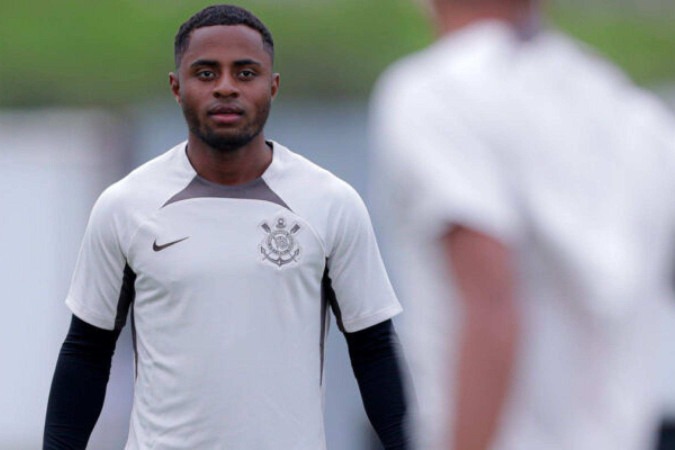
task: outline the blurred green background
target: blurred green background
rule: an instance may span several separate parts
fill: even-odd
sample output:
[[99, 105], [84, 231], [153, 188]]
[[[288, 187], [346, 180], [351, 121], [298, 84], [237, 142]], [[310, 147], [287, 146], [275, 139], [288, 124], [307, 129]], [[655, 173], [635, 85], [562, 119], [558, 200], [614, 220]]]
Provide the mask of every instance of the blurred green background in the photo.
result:
[[[200, 8], [214, 2], [191, 0], [81, 0], [14, 2], [0, 0], [0, 107], [25, 107], [45, 105], [122, 105], [149, 98], [168, 95], [167, 74], [172, 68], [173, 37], [179, 24]], [[282, 74], [283, 97], [365, 98], [379, 72], [397, 57], [424, 46], [432, 37], [421, 13], [411, 0], [247, 0], [236, 3], [251, 9], [272, 29], [277, 45], [277, 68]], [[602, 8], [588, 6], [598, 2], [566, 2], [550, 7], [549, 20], [595, 47], [627, 70], [638, 83], [652, 85], [675, 82], [675, 7], [665, 2], [642, 0], [631, 7], [631, 1], [615, 2]]]

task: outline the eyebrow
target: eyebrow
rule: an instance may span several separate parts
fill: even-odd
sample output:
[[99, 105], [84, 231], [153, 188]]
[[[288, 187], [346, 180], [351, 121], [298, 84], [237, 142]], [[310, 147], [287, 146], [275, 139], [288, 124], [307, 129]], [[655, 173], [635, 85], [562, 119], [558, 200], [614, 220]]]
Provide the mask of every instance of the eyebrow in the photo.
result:
[[216, 67], [220, 65], [217, 61], [213, 60], [201, 59], [199, 59], [190, 64], [191, 69], [192, 68], [204, 66], [211, 67]]
[[238, 60], [233, 63], [233, 65], [238, 66], [250, 66], [248, 65], [263, 66], [261, 65], [263, 64], [258, 61], [251, 59], [241, 59], [243, 60]]
[[[219, 67], [220, 63], [215, 60], [203, 59], [199, 59], [190, 64], [190, 68], [201, 67]], [[261, 62], [251, 59], [243, 59], [239, 60], [233, 61], [233, 65], [238, 67], [245, 66], [253, 65], [258, 66], [262, 66]]]

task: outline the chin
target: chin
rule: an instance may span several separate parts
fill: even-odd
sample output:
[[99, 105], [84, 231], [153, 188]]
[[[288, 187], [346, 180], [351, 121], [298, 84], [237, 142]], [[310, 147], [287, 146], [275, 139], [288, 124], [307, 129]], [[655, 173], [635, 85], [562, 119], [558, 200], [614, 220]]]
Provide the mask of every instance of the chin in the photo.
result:
[[205, 136], [202, 140], [213, 149], [224, 152], [233, 152], [243, 147], [252, 141], [255, 136], [247, 135], [222, 135], [210, 134], [209, 136]]

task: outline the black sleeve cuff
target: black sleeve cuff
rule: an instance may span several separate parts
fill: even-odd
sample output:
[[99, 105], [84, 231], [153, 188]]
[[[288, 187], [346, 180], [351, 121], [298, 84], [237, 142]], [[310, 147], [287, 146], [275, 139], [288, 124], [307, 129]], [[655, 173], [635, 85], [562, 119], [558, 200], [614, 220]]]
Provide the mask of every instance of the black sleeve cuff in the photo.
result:
[[407, 407], [403, 379], [403, 363], [400, 354], [400, 345], [391, 319], [355, 333], [345, 333], [353, 370], [358, 383], [365, 409], [370, 421], [383, 444], [386, 450], [404, 450], [410, 448], [407, 426]]
[[46, 416], [43, 445], [43, 450], [74, 450], [85, 449], [91, 433], [102, 409], [112, 359], [119, 330], [109, 331], [92, 326], [73, 315], [69, 331], [60, 351], [50, 391]]

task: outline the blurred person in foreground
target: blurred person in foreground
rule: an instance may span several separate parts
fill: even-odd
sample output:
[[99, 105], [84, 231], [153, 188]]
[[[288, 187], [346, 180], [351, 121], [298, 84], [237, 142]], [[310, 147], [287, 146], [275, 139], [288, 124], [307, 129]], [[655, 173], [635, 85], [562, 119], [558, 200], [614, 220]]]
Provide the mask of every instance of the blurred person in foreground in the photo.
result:
[[401, 310], [385, 272], [365, 206], [356, 192], [343, 181], [276, 142], [264, 139], [263, 128], [279, 85], [279, 75], [273, 72], [273, 40], [267, 28], [249, 11], [230, 5], [217, 5], [198, 12], [180, 27], [175, 42], [176, 71], [169, 76], [172, 93], [182, 108], [189, 130], [188, 139], [107, 189], [94, 206], [66, 303], [73, 312], [72, 324], [57, 363], [47, 410], [44, 449], [84, 449], [101, 409], [116, 339], [131, 308], [136, 360], [134, 403], [126, 449], [281, 449], [314, 450], [326, 448], [323, 419], [323, 347], [331, 305], [346, 339], [367, 414], [386, 449], [406, 449], [404, 430], [405, 408], [395, 333], [390, 319]]
[[401, 262], [401, 298], [408, 311], [404, 343], [419, 404], [415, 422], [419, 450], [644, 450], [650, 448], [660, 408], [655, 389], [657, 318], [670, 298], [675, 230], [675, 122], [658, 100], [636, 87], [616, 68], [566, 36], [538, 27], [538, 4], [529, 0], [434, 0], [428, 4], [439, 38], [429, 47], [396, 63], [379, 80], [372, 101], [372, 128], [378, 181], [374, 190], [385, 213], [382, 220], [392, 226], [391, 252]]

